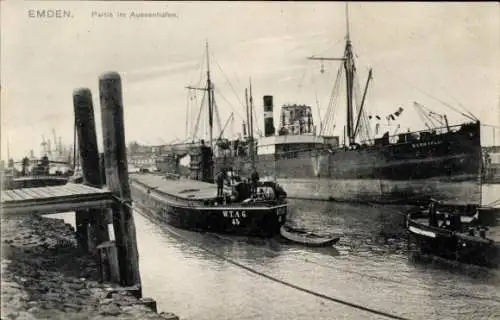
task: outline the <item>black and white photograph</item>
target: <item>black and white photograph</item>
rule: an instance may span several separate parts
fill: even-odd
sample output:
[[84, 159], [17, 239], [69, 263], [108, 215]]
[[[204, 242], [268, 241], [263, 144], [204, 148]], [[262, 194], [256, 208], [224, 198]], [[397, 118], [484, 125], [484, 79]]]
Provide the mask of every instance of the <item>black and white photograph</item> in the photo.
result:
[[0, 0], [0, 128], [1, 302], [0, 319], [92, 319], [241, 320], [500, 319], [500, 5], [496, 2], [187, 1], [88, 1]]

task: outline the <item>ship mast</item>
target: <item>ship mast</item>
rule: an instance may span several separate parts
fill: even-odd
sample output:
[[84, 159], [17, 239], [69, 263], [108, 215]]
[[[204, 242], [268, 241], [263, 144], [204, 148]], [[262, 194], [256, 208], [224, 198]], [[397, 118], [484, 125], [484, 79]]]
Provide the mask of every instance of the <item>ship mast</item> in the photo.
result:
[[208, 40], [206, 43], [206, 48], [207, 70], [207, 85], [208, 97], [209, 127], [209, 131], [210, 147], [212, 150], [213, 146], [213, 104], [212, 85], [210, 75], [209, 53], [208, 48]]
[[346, 128], [346, 133], [348, 142], [348, 146], [354, 144], [355, 136], [355, 132], [353, 114], [353, 87], [355, 67], [354, 62], [350, 37], [349, 21], [348, 8], [348, 4], [347, 2], [345, 7], [346, 17], [346, 42], [344, 54], [343, 58], [319, 57], [314, 57], [314, 56], [306, 58], [309, 60], [332, 61], [343, 61], [344, 68], [346, 72], [346, 89], [347, 93], [346, 97], [347, 101]]
[[73, 143], [73, 169], [76, 173], [77, 161], [77, 130], [76, 121], [75, 119], [74, 126]]
[[251, 81], [250, 79], [249, 86], [249, 95], [250, 93], [249, 102], [249, 108], [250, 106], [249, 115], [249, 127], [250, 125], [249, 133], [249, 137], [250, 157], [252, 170], [255, 171], [255, 151], [254, 140], [253, 113], [253, 101], [252, 86]]
[[209, 133], [210, 147], [212, 150], [213, 146], [213, 91], [213, 87], [210, 75], [209, 55], [208, 44], [208, 40], [206, 43], [206, 48], [207, 70], [207, 84], [206, 88], [201, 88], [189, 86], [185, 87], [188, 89], [207, 91], [208, 95], [208, 108], [209, 128]]
[[10, 160], [10, 144], [9, 140], [8, 131], [6, 137], [7, 135], [7, 164]]
[[353, 144], [355, 136], [354, 137], [353, 116], [353, 86], [354, 74], [355, 68], [353, 58], [352, 47], [350, 38], [348, 12], [348, 3], [346, 3], [346, 44], [344, 56], [344, 68], [346, 72], [346, 79], [347, 101], [347, 134], [349, 145]]

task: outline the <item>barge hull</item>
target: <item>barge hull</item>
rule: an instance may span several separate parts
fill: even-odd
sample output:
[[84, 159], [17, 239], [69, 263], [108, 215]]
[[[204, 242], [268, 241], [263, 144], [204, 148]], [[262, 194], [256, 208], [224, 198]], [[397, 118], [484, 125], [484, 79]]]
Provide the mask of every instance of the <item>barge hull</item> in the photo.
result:
[[247, 204], [249, 205], [237, 204], [217, 207], [201, 206], [193, 202], [189, 203], [180, 201], [174, 197], [158, 193], [153, 190], [148, 193], [147, 188], [132, 181], [131, 186], [132, 196], [136, 206], [153, 218], [175, 227], [196, 231], [201, 231], [248, 236], [272, 237], [279, 234], [281, 226], [285, 223], [287, 214], [287, 205], [280, 203], [257, 205]]

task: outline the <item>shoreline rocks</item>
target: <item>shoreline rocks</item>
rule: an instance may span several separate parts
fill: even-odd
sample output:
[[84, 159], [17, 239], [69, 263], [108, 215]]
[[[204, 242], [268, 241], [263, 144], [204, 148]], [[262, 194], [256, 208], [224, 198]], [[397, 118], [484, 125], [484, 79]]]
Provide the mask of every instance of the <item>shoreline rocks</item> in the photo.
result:
[[158, 314], [148, 306], [152, 303], [146, 299], [138, 299], [118, 285], [109, 283], [99, 283], [99, 267], [96, 260], [90, 254], [78, 249], [74, 230], [71, 225], [67, 224], [61, 219], [54, 219], [35, 215], [20, 219], [1, 219], [2, 250], [1, 271], [2, 276], [1, 297], [2, 295], [1, 307], [2, 319], [109, 319], [117, 317], [121, 319], [180, 319], [173, 314], [167, 313]]

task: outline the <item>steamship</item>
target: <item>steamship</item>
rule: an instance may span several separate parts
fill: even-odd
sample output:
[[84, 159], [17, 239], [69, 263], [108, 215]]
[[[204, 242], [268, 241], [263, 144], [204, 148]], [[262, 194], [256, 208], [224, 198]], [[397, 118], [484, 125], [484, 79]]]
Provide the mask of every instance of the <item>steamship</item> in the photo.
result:
[[[364, 107], [367, 89], [372, 78], [370, 69], [363, 94], [356, 95], [356, 70], [351, 41], [347, 30], [344, 54], [341, 58], [310, 57], [311, 60], [341, 60], [338, 75], [344, 74], [346, 87], [346, 124], [342, 144], [338, 136], [329, 136], [317, 131], [313, 120], [311, 106], [298, 104], [281, 106], [278, 130], [276, 130], [273, 115], [273, 96], [263, 96], [264, 136], [254, 140], [252, 120], [248, 125], [249, 136], [247, 140], [251, 141], [256, 155], [255, 164], [260, 176], [274, 180], [287, 190], [288, 197], [293, 198], [344, 201], [360, 201], [386, 203], [422, 203], [432, 197], [437, 200], [470, 203], [476, 203], [479, 199], [482, 164], [480, 122], [473, 116], [468, 117], [470, 121], [455, 125], [449, 125], [446, 115], [439, 115], [440, 124], [434, 117], [434, 126], [428, 126], [426, 130], [390, 135], [388, 131], [378, 138], [371, 134], [370, 117]], [[248, 176], [250, 169], [249, 152], [241, 152], [234, 142], [227, 141], [218, 146], [224, 150], [215, 154], [215, 171], [229, 166], [243, 176]], [[404, 111], [401, 107], [387, 118], [393, 121]], [[430, 111], [422, 111], [425, 107], [415, 102], [414, 106], [430, 118]], [[339, 88], [339, 76], [333, 88]]]
[[[352, 140], [341, 146], [338, 137], [317, 135], [313, 132], [309, 106], [285, 105], [281, 109], [282, 119], [278, 134], [275, 134], [272, 115], [272, 96], [264, 96], [265, 122], [265, 135], [256, 142], [256, 167], [261, 176], [275, 181], [285, 188], [290, 198], [345, 201], [361, 201], [385, 203], [418, 203], [427, 201], [431, 197], [444, 201], [477, 202], [479, 198], [481, 167], [480, 122], [465, 123], [455, 126], [449, 126], [430, 131], [409, 132], [390, 137], [387, 132], [380, 138], [374, 139], [372, 143], [357, 143]], [[215, 157], [215, 168], [231, 167], [243, 176], [247, 176], [250, 170], [247, 155], [231, 151]], [[283, 125], [287, 115], [295, 112], [300, 115], [305, 114], [306, 120], [300, 119], [293, 122], [306, 124], [305, 130], [299, 125]], [[353, 130], [348, 129], [348, 137]]]

